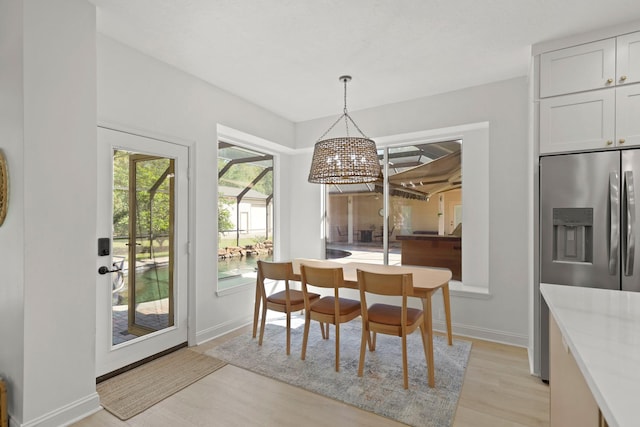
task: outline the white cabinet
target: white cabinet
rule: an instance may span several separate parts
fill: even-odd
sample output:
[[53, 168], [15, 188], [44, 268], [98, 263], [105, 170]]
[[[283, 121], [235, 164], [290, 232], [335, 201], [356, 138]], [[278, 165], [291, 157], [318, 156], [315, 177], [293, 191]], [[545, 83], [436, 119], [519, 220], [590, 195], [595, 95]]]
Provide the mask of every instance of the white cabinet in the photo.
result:
[[611, 90], [601, 90], [544, 99], [540, 101], [540, 153], [548, 153], [607, 148], [615, 145], [615, 92]]
[[611, 86], [615, 83], [616, 73], [616, 39], [607, 39], [600, 41], [545, 53], [540, 56], [540, 97], [543, 98], [558, 95], [572, 93]]
[[616, 37], [540, 54], [540, 98], [543, 98], [640, 82], [640, 32], [635, 32]]
[[629, 86], [619, 87], [615, 89], [616, 97], [616, 145], [621, 146], [640, 145], [640, 85], [627, 85]]
[[633, 32], [616, 37], [540, 54], [539, 74], [540, 90], [539, 146], [540, 154], [634, 146], [640, 146], [640, 32]]
[[617, 37], [617, 57], [616, 70], [617, 72], [616, 81], [618, 85], [640, 82], [640, 32], [636, 32]]

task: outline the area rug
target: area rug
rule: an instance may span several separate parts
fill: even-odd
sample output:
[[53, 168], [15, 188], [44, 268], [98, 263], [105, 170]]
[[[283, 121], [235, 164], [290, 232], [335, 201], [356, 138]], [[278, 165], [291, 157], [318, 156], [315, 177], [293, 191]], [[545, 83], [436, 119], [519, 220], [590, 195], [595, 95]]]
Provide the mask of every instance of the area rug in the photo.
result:
[[363, 378], [357, 376], [362, 323], [358, 320], [340, 325], [340, 372], [335, 372], [335, 333], [332, 325], [330, 340], [322, 340], [319, 326], [314, 322], [310, 330], [306, 359], [302, 362], [300, 355], [303, 331], [302, 320], [297, 320], [297, 326], [291, 330], [291, 356], [286, 355], [286, 329], [281, 324], [267, 323], [263, 345], [258, 347], [257, 339], [252, 339], [250, 333], [241, 335], [205, 352], [210, 356], [224, 360], [231, 364], [337, 400], [397, 421], [414, 426], [444, 427], [452, 424], [471, 348], [471, 342], [455, 339], [453, 345], [448, 347], [446, 338], [438, 335], [434, 336], [435, 388], [429, 388], [427, 382], [427, 370], [424, 352], [419, 332], [412, 333], [408, 338], [409, 390], [404, 390], [403, 383], [401, 338], [378, 334], [375, 353], [367, 351]]
[[140, 413], [166, 398], [179, 391], [207, 375], [226, 365], [224, 361], [184, 348], [102, 382], [97, 385], [97, 390], [103, 407], [121, 420], [126, 420]]

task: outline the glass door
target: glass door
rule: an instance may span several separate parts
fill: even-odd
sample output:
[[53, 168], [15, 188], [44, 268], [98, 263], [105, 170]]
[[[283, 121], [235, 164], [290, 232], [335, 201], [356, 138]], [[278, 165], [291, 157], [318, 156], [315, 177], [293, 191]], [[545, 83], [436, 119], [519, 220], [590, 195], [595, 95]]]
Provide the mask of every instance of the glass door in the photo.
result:
[[188, 147], [108, 129], [99, 129], [99, 196], [98, 237], [111, 239], [109, 254], [97, 257], [103, 273], [98, 276], [97, 323], [97, 377], [187, 341], [187, 242], [188, 182], [187, 177]]
[[[123, 311], [116, 308], [124, 305], [127, 309], [127, 330], [113, 329], [113, 345], [124, 341], [169, 327], [174, 325], [173, 265], [174, 191], [174, 160], [170, 158], [146, 155], [119, 150], [114, 150], [114, 229], [125, 234], [113, 237], [126, 244], [126, 265], [128, 266], [122, 289], [114, 295], [114, 304], [118, 304], [112, 312], [114, 319], [114, 325], [118, 325], [118, 319]], [[125, 195], [120, 188], [128, 188]]]

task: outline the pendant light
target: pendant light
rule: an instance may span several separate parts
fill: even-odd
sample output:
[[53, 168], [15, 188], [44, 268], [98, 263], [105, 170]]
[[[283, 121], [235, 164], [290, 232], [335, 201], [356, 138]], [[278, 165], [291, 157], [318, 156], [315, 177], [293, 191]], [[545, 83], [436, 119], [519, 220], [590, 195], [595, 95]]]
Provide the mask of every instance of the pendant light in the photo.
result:
[[[311, 167], [308, 179], [309, 183], [336, 184], [345, 184], [364, 183], [376, 181], [380, 177], [381, 171], [375, 143], [363, 133], [347, 112], [347, 83], [351, 80], [351, 76], [346, 75], [339, 78], [344, 84], [344, 106], [343, 113], [318, 140], [315, 144]], [[344, 118], [346, 130], [346, 136], [326, 139], [322, 139]], [[350, 121], [362, 137], [349, 136], [349, 123]]]

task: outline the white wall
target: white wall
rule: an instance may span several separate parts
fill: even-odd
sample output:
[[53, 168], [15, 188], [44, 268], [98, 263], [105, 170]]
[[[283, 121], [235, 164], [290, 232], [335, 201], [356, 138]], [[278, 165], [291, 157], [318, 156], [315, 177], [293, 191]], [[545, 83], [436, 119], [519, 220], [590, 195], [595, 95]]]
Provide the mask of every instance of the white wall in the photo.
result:
[[[528, 176], [530, 157], [528, 146], [528, 85], [526, 77], [514, 79], [352, 113], [355, 121], [367, 134], [385, 136], [460, 126], [471, 123], [489, 122], [489, 240], [485, 246], [489, 248], [489, 297], [452, 296], [453, 329], [458, 333], [527, 346], [528, 338], [529, 265], [531, 261], [529, 242], [530, 222], [528, 208], [531, 197]], [[299, 155], [291, 174], [292, 192], [297, 195], [293, 210], [291, 227], [297, 231], [290, 250], [298, 256], [321, 257], [320, 186], [306, 183], [311, 154], [311, 146], [331, 122], [330, 118], [299, 123], [296, 129], [296, 140], [301, 148], [310, 147]], [[434, 303], [437, 325], [444, 325], [440, 300]]]
[[6, 218], [0, 229], [0, 269], [2, 276], [0, 287], [0, 375], [8, 382], [8, 387], [16, 396], [10, 395], [8, 403], [10, 410], [21, 418], [23, 410], [24, 364], [23, 360], [24, 346], [23, 330], [24, 326], [24, 274], [23, 267], [24, 239], [23, 235], [24, 223], [24, 183], [22, 167], [23, 157], [23, 75], [23, 5], [21, 0], [0, 0], [0, 72], [0, 147], [6, 158], [9, 176], [9, 205]]
[[95, 392], [94, 359], [95, 309], [86, 303], [95, 299], [95, 223], [96, 219], [95, 174], [96, 130], [95, 8], [84, 0], [62, 0], [54, 3], [42, 0], [14, 1], [2, 2], [2, 93], [3, 119], [2, 133], [7, 153], [10, 178], [9, 217], [0, 231], [0, 256], [3, 274], [0, 308], [2, 335], [0, 366], [8, 381], [12, 425], [57, 425], [98, 406], [98, 397]]
[[[126, 130], [135, 129], [144, 134], [151, 134], [190, 145], [193, 152], [192, 176], [195, 181], [193, 227], [195, 240], [193, 266], [191, 280], [195, 285], [195, 293], [192, 297], [195, 305], [195, 326], [188, 331], [192, 342], [201, 342], [244, 324], [252, 318], [254, 286], [245, 287], [240, 292], [216, 296], [217, 260], [217, 234], [216, 209], [218, 124], [241, 131], [233, 135], [250, 134], [258, 143], [262, 139], [282, 145], [283, 150], [294, 146], [294, 130], [293, 123], [161, 62], [140, 53], [109, 38], [98, 35], [98, 120]], [[287, 166], [287, 155], [277, 155], [275, 161]], [[288, 242], [288, 228], [276, 231]], [[288, 211], [276, 213], [286, 225]], [[287, 193], [280, 191], [281, 200], [286, 207]], [[275, 192], [280, 190], [278, 182], [277, 175]]]

